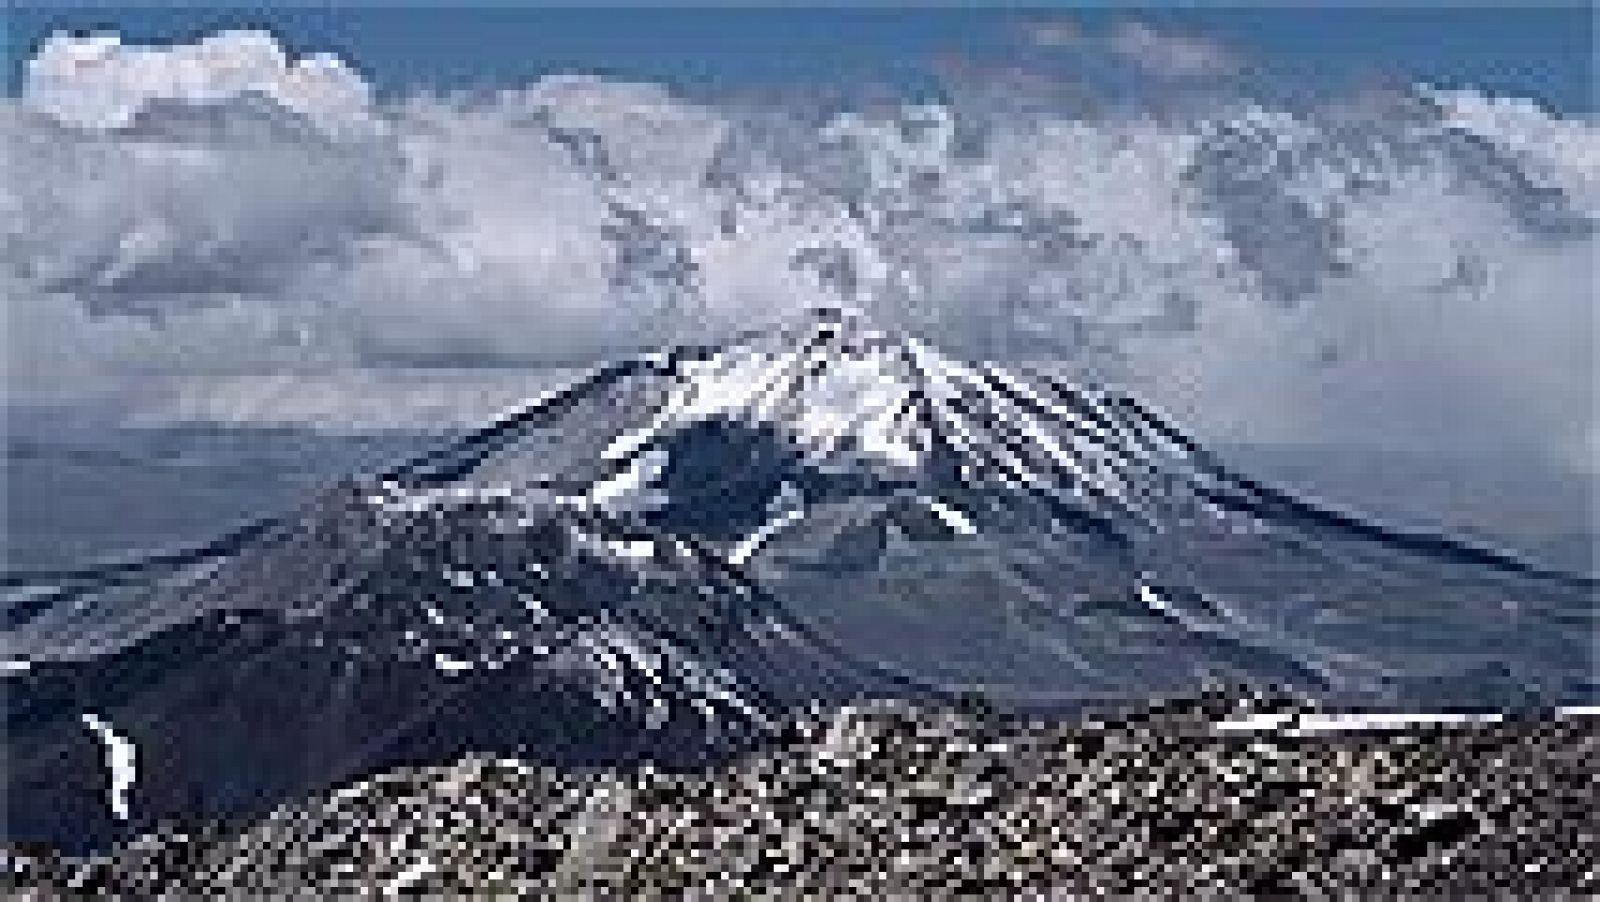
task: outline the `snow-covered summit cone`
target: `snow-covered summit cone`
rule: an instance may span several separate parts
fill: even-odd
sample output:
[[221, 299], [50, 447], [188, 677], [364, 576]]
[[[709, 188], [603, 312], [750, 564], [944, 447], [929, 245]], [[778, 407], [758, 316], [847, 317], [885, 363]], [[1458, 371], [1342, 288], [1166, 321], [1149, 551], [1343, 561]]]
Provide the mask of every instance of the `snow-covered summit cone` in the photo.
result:
[[509, 416], [442, 452], [393, 475], [398, 479], [553, 491], [569, 502], [678, 525], [690, 503], [721, 502], [718, 521], [679, 524], [728, 543], [738, 559], [755, 551], [740, 505], [763, 500], [783, 513], [805, 498], [914, 497], [936, 519], [958, 534], [974, 532], [984, 504], [970, 511], [939, 493], [1028, 493], [1075, 516], [1095, 521], [1150, 522], [1162, 498], [1148, 489], [1152, 476], [1192, 456], [1193, 446], [1131, 399], [946, 357], [914, 338], [892, 336], [873, 327], [858, 313], [832, 308], [815, 311], [796, 323], [716, 347], [684, 349], [603, 368], [577, 385]]

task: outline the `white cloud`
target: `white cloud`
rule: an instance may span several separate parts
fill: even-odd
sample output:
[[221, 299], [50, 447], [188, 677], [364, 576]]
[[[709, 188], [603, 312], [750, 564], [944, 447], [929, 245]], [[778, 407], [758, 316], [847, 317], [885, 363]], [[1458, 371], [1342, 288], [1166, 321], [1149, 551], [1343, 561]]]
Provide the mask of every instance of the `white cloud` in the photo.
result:
[[1272, 443], [1358, 443], [1379, 449], [1483, 460], [1509, 460], [1541, 468], [1580, 469], [1595, 411], [1594, 241], [1549, 242], [1527, 234], [1489, 198], [1453, 191], [1448, 173], [1434, 170], [1395, 180], [1379, 195], [1346, 202], [1344, 225], [1355, 265], [1349, 273], [1327, 281], [1293, 307], [1268, 314], [1243, 295], [1201, 305], [1199, 328], [1190, 335], [1130, 342], [1128, 373], [1150, 393], [1165, 398], [1196, 428], [1232, 440]]
[[1107, 47], [1114, 54], [1157, 76], [1172, 78], [1191, 78], [1232, 74], [1241, 64], [1235, 54], [1220, 44], [1203, 36], [1160, 30], [1139, 21], [1123, 21], [1113, 29], [1107, 39]]
[[158, 47], [126, 47], [115, 34], [54, 35], [43, 42], [28, 63], [24, 102], [68, 125], [95, 129], [126, 128], [152, 100], [178, 100], [196, 103], [218, 103], [256, 92], [302, 115], [332, 134], [370, 127], [370, 89], [361, 76], [333, 55], [315, 54], [292, 61], [268, 32], [226, 31], [210, 35], [193, 44]]
[[1423, 95], [1440, 104], [1449, 126], [1480, 137], [1506, 149], [1528, 164], [1534, 177], [1544, 180], [1591, 216], [1600, 216], [1600, 141], [1595, 140], [1596, 128], [1594, 122], [1560, 118], [1530, 99], [1495, 96], [1471, 90], [1428, 90]]
[[209, 110], [192, 119], [175, 110], [136, 132], [113, 134], [70, 128], [15, 108], [0, 112], [9, 152], [3, 164], [7, 187], [1, 209], [10, 242], [9, 262], [41, 291], [66, 292], [107, 311], [161, 313], [222, 296], [279, 292], [315, 259], [344, 252], [361, 235], [399, 228], [402, 217], [395, 194], [397, 164], [374, 146], [311, 142], [289, 122], [254, 118], [254, 110]]
[[1075, 20], [1063, 18], [1025, 20], [1016, 28], [1022, 40], [1042, 50], [1068, 52], [1092, 58], [1110, 58], [1130, 64], [1138, 70], [1159, 80], [1174, 80], [1231, 75], [1244, 65], [1242, 57], [1226, 45], [1203, 35], [1159, 28], [1138, 20], [1123, 19], [1105, 30], [1088, 32]]

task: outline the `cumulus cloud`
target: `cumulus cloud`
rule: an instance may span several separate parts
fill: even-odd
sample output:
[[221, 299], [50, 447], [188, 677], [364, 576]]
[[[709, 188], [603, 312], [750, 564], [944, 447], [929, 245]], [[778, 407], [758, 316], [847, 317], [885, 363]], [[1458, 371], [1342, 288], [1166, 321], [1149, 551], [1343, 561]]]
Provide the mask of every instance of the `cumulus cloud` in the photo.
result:
[[293, 61], [268, 32], [224, 31], [203, 38], [194, 44], [153, 47], [126, 46], [116, 34], [56, 34], [43, 42], [28, 63], [23, 101], [67, 125], [96, 129], [126, 127], [151, 102], [175, 100], [197, 103], [218, 103], [250, 94], [263, 95], [333, 134], [370, 127], [370, 89], [361, 76], [332, 54], [312, 54]]
[[[7, 149], [0, 206], [12, 390], [62, 393], [170, 377], [239, 385], [221, 375], [402, 367], [571, 365], [672, 339], [707, 339], [843, 299], [969, 355], [1062, 361], [1132, 383], [1216, 436], [1280, 442], [1414, 439], [1527, 446], [1526, 455], [1573, 467], [1593, 441], [1590, 411], [1598, 131], [1593, 125], [1476, 92], [1394, 92], [1306, 110], [1267, 108], [1242, 98], [1160, 116], [961, 102], [883, 106], [818, 117], [805, 109], [690, 101], [660, 86], [564, 75], [487, 96], [373, 99], [354, 71], [329, 58], [289, 59], [267, 35], [232, 33], [173, 48], [129, 48], [112, 38], [57, 37], [42, 45], [21, 98], [0, 101]], [[1229, 56], [1197, 39], [1124, 24], [1108, 40], [1178, 77], [1220, 71]]]

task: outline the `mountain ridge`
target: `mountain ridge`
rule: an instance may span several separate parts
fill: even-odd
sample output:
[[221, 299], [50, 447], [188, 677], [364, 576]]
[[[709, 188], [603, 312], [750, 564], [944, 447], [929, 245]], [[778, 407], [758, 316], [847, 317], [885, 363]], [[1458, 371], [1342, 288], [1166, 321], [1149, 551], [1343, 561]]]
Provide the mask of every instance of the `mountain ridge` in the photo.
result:
[[[28, 612], [79, 600], [86, 590], [164, 571], [204, 568], [255, 543], [284, 540], [302, 547], [323, 540], [307, 525], [349, 515], [375, 528], [363, 505], [386, 508], [520, 497], [546, 506], [601, 511], [716, 548], [737, 567], [757, 556], [778, 532], [807, 518], [811, 498], [893, 499], [902, 521], [918, 506], [922, 529], [972, 537], [1024, 506], [1040, 506], [1049, 530], [1068, 524], [1126, 550], [1182, 522], [1212, 519], [1225, 531], [1256, 531], [1262, 519], [1290, 518], [1389, 546], [1585, 590], [1598, 585], [1593, 577], [1555, 572], [1513, 554], [1444, 536], [1400, 532], [1233, 472], [1151, 407], [1127, 394], [1073, 386], [1049, 376], [948, 359], [913, 338], [896, 338], [871, 326], [859, 311], [822, 307], [781, 329], [751, 332], [727, 344], [683, 347], [602, 365], [435, 450], [331, 492], [301, 511], [259, 520], [213, 542], [66, 574], [6, 575], [6, 623], [33, 622]], [[538, 430], [550, 430], [607, 391], [635, 406], [636, 426], [604, 424], [586, 449], [598, 464], [547, 465], [520, 445]], [[653, 485], [674, 477], [682, 495], [700, 506], [746, 502], [754, 521], [719, 537]], [[702, 451], [695, 444], [724, 443], [718, 463], [689, 486], [663, 458], [686, 459]], [[734, 499], [734, 469], [753, 470], [758, 456], [775, 471], [745, 499]], [[343, 553], [361, 556], [359, 534]]]

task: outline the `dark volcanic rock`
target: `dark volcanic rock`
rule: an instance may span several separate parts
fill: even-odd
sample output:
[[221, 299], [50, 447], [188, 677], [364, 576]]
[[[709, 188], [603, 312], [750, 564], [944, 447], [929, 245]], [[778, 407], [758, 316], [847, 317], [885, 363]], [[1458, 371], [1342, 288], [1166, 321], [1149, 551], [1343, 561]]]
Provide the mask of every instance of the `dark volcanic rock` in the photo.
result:
[[1588, 717], [1329, 732], [1288, 728], [1220, 732], [1216, 723], [1258, 713], [1260, 708], [1215, 697], [1064, 723], [1023, 720], [980, 711], [884, 704], [803, 720], [780, 747], [706, 770], [560, 769], [524, 761], [467, 757], [449, 766], [398, 770], [281, 808], [244, 826], [162, 830], [88, 860], [13, 851], [11, 888], [38, 893], [85, 890], [117, 894], [382, 891], [722, 897], [747, 890], [816, 895], [1087, 893], [1310, 895], [1329, 893], [1541, 896], [1600, 891], [1591, 818], [1598, 741]]

